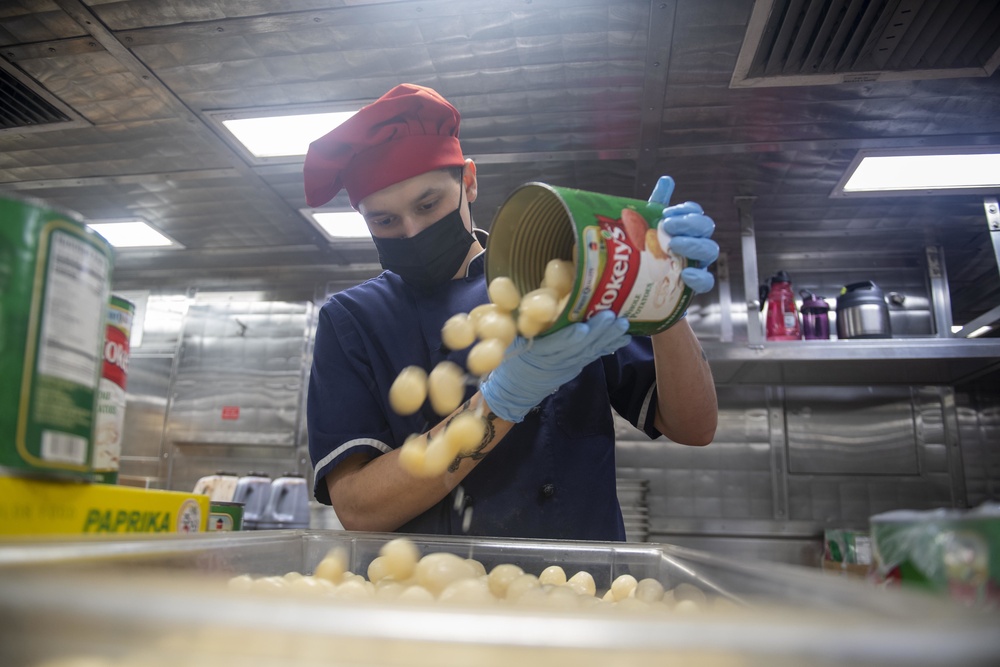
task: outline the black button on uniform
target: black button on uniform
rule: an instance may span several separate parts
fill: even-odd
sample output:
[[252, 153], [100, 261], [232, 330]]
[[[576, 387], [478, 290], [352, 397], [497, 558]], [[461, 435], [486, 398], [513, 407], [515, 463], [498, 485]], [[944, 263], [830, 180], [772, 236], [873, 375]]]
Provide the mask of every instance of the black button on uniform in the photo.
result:
[[540, 489], [540, 493], [543, 498], [551, 498], [555, 493], [555, 488], [553, 484], [549, 483], [543, 485]]

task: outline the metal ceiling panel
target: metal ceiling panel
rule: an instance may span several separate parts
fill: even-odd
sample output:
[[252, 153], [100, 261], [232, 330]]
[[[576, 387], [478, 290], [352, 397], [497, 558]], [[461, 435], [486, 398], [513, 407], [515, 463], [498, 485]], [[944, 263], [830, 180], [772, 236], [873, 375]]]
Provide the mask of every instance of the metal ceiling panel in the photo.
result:
[[[37, 195], [95, 219], [141, 215], [186, 246], [184, 250], [119, 253], [115, 282], [139, 288], [320, 281], [343, 286], [378, 270], [371, 243], [330, 244], [297, 212], [304, 207], [300, 157], [283, 164], [252, 164], [225, 139], [209, 112], [365, 103], [405, 80], [435, 87], [461, 110], [463, 149], [479, 163], [480, 196], [473, 208], [478, 225], [486, 228], [509, 191], [532, 180], [628, 196], [644, 196], [657, 175], [670, 172], [677, 180], [676, 199], [700, 201], [718, 222], [717, 238], [734, 262], [739, 255], [740, 236], [733, 196], [753, 196], [762, 267], [772, 258], [809, 257], [828, 262], [878, 252], [921, 257], [927, 243], [944, 245], [957, 322], [1000, 291], [979, 198], [960, 196], [920, 199], [830, 200], [829, 194], [858, 149], [1000, 145], [1000, 80], [997, 75], [929, 80], [864, 80], [830, 85], [731, 88], [748, 33], [764, 33], [758, 15], [764, 0], [465, 0], [378, 1], [348, 0], [12, 0], [0, 6], [0, 58], [79, 119], [48, 132], [0, 132], [0, 188]], [[778, 74], [815, 68], [832, 70], [854, 40], [859, 64], [867, 54], [895, 70], [995, 62], [989, 47], [998, 32], [997, 0], [951, 3], [898, 0], [830, 0], [800, 3]], [[881, 53], [876, 46], [906, 7], [915, 8], [897, 45]], [[869, 8], [873, 14], [864, 30], [856, 29]], [[329, 207], [349, 208], [342, 194]], [[958, 5], [946, 19], [939, 5]]]

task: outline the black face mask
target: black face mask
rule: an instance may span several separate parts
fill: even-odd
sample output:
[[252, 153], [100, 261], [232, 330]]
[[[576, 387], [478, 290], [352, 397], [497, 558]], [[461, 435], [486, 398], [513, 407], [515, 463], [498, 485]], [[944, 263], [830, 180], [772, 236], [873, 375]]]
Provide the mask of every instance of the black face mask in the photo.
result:
[[407, 284], [422, 290], [426, 290], [445, 283], [452, 279], [461, 266], [475, 237], [467, 230], [460, 214], [463, 196], [460, 192], [460, 203], [456, 209], [414, 236], [403, 238], [373, 238], [382, 268], [398, 274]]

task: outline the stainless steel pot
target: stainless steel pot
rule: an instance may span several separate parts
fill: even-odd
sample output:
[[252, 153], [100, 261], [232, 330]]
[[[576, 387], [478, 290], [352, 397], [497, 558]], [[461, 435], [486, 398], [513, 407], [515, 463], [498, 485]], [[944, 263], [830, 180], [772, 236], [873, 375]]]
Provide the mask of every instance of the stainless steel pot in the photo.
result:
[[863, 281], [844, 286], [837, 300], [837, 334], [839, 339], [857, 339], [892, 338], [891, 327], [887, 303], [883, 291], [871, 281]]

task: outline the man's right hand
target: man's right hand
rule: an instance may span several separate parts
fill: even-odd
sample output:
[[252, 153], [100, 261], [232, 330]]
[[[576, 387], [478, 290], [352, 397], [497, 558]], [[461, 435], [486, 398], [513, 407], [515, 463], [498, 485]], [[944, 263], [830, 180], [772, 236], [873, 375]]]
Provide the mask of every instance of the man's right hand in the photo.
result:
[[584, 367], [602, 356], [609, 354], [626, 345], [631, 340], [627, 332], [629, 324], [625, 318], [618, 318], [609, 311], [602, 311], [583, 323], [576, 323], [549, 335], [528, 340], [519, 336], [507, 349], [505, 359], [484, 381], [480, 390], [489, 408], [499, 417], [513, 423], [520, 422], [529, 411], [561, 386], [576, 377]]

